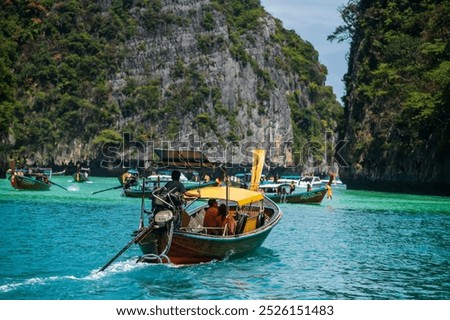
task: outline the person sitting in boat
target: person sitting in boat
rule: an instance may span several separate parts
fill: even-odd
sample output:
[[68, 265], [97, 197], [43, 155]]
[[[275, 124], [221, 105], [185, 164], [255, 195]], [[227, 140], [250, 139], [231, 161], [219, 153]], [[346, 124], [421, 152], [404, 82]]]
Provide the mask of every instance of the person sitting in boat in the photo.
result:
[[291, 181], [290, 188], [290, 194], [292, 194], [295, 190], [295, 182], [293, 181]]
[[223, 228], [227, 227], [227, 233], [230, 234], [234, 234], [236, 223], [235, 218], [230, 215], [227, 216], [227, 211], [226, 206], [225, 204], [221, 204], [218, 209], [218, 213], [215, 219], [216, 225], [216, 227]]
[[309, 181], [307, 184], [307, 192], [311, 191], [312, 189], [311, 184]]
[[216, 199], [209, 199], [208, 202], [209, 207], [208, 208], [205, 213], [204, 222], [204, 227], [209, 228], [213, 228], [211, 229], [207, 229], [208, 234], [216, 234], [216, 231], [217, 230], [213, 229], [217, 227], [216, 222], [216, 218], [218, 215], [218, 203]]
[[129, 172], [128, 172], [123, 175], [123, 180], [122, 180], [124, 184], [124, 189], [129, 189], [134, 185], [137, 183], [137, 177]]

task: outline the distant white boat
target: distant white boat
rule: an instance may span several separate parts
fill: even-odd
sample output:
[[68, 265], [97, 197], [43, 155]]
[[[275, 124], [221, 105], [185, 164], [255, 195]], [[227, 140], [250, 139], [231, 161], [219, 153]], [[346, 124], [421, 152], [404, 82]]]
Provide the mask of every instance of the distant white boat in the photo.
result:
[[[157, 182], [155, 181], [163, 182], [167, 182], [172, 181], [171, 174], [171, 172], [165, 172], [167, 171], [156, 174], [153, 174], [147, 177], [147, 179], [151, 182]], [[180, 182], [184, 183], [189, 181], [188, 180], [187, 177], [182, 173], [181, 172], [180, 181]]]
[[[332, 183], [332, 186], [339, 187], [346, 187], [346, 185], [338, 178], [340, 177], [335, 177]], [[325, 178], [321, 180], [322, 184], [324, 184], [328, 183], [329, 179], [329, 177], [325, 177]]]
[[[322, 185], [322, 180], [317, 176], [303, 176], [298, 179], [298, 180], [289, 179], [283, 178], [285, 179], [279, 179], [278, 178], [277, 183], [290, 183], [294, 181], [295, 186], [300, 188], [304, 188], [306, 189], [309, 183], [312, 188], [319, 187]], [[328, 181], [329, 180], [325, 181], [328, 182]]]
[[[205, 179], [200, 179], [197, 181], [190, 180], [180, 171], [181, 175], [179, 181], [185, 186], [186, 190], [188, 190], [200, 187], [204, 187], [214, 185], [218, 182], [211, 180], [209, 176], [205, 176]], [[155, 186], [164, 186], [168, 182], [172, 181], [171, 171], [161, 171], [155, 174], [148, 176], [145, 183], [151, 184]], [[142, 190], [140, 193], [142, 194]]]

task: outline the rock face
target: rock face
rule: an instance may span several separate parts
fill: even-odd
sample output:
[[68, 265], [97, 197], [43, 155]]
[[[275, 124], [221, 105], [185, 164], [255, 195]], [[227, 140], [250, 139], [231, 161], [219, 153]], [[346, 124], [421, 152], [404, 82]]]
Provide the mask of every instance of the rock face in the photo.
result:
[[[211, 1], [164, 1], [159, 14], [176, 16], [181, 22], [170, 26], [160, 25], [151, 30], [146, 29], [142, 22], [147, 11], [136, 8], [131, 13], [138, 23], [137, 34], [123, 44], [127, 53], [120, 70], [111, 81], [114, 99], [123, 107], [127, 99], [123, 94], [124, 89], [131, 81], [137, 86], [145, 86], [150, 79], [157, 79], [162, 88], [161, 99], [162, 104], [168, 104], [174, 95], [184, 94], [183, 85], [192, 91], [204, 88], [206, 92], [190, 112], [174, 109], [168, 114], [163, 115], [165, 121], [138, 121], [148, 130], [165, 134], [168, 123], [175, 120], [178, 125], [178, 130], [172, 141], [174, 146], [180, 145], [179, 142], [189, 142], [194, 146], [198, 146], [199, 138], [205, 147], [217, 151], [215, 159], [238, 163], [247, 159], [248, 155], [242, 149], [252, 145], [272, 149], [271, 160], [282, 164], [288, 159], [292, 159], [291, 147], [293, 139], [290, 111], [286, 93], [293, 89], [301, 88], [302, 84], [294, 80], [294, 75], [282, 71], [276, 66], [275, 58], [282, 58], [281, 49], [271, 39], [277, 28], [274, 18], [267, 16], [259, 19], [258, 27], [243, 35], [238, 39], [251, 61], [243, 61], [235, 57], [230, 49], [234, 44], [224, 15], [210, 7]], [[273, 84], [265, 100], [258, 97], [258, 91], [268, 87], [267, 81], [256, 73], [263, 69]], [[203, 27], [207, 12], [214, 17], [214, 25], [207, 30]], [[192, 81], [190, 72], [199, 75], [203, 78]], [[230, 137], [234, 137], [234, 142], [228, 143]], [[163, 135], [156, 134], [155, 138], [160, 139]], [[219, 96], [213, 96], [215, 88]], [[182, 96], [178, 101], [185, 103]], [[210, 156], [215, 157], [214, 153], [210, 151]], [[203, 83], [192, 83], [199, 80]], [[182, 104], [177, 106], [186, 109]]]
[[[393, 0], [383, 4], [362, 2], [356, 5], [349, 5], [346, 12], [353, 14], [353, 22], [350, 26], [352, 40], [349, 59], [349, 67], [346, 82], [347, 93], [345, 107], [345, 119], [340, 137], [340, 141], [347, 144], [339, 152], [340, 158], [340, 176], [349, 188], [400, 192], [450, 195], [450, 153], [448, 152], [450, 136], [449, 124], [449, 77], [439, 75], [448, 73], [448, 62], [450, 57], [447, 51], [436, 50], [432, 53], [425, 48], [440, 48], [440, 44], [448, 40], [448, 35], [442, 38], [435, 23], [440, 24], [439, 16], [446, 16], [443, 9], [438, 6], [424, 6], [407, 3], [399, 5]], [[397, 17], [389, 23], [384, 22], [393, 16]]]
[[[23, 77], [25, 85], [12, 88], [18, 92], [10, 101], [22, 105], [15, 124], [0, 134], [12, 142], [2, 145], [0, 157], [4, 164], [7, 158], [25, 159], [29, 162], [62, 164], [79, 162], [100, 163], [107, 158], [108, 165], [116, 166], [129, 160], [144, 162], [153, 156], [152, 147], [180, 147], [205, 151], [212, 160], [243, 165], [251, 161], [251, 148], [265, 148], [271, 166], [293, 166], [295, 158], [302, 160], [301, 149], [314, 136], [322, 138], [324, 132], [335, 132], [340, 108], [330, 87], [325, 86], [326, 67], [319, 63], [317, 51], [292, 31], [285, 30], [280, 21], [267, 14], [258, 1], [213, 0], [102, 1], [88, 4], [75, 0], [70, 2], [48, 2], [47, 6], [33, 4], [35, 11], [23, 13], [15, 7], [15, 2], [5, 2], [6, 18], [13, 17], [18, 21], [40, 21], [31, 25], [36, 36], [19, 45], [15, 72]], [[32, 69], [33, 49], [44, 63]]]

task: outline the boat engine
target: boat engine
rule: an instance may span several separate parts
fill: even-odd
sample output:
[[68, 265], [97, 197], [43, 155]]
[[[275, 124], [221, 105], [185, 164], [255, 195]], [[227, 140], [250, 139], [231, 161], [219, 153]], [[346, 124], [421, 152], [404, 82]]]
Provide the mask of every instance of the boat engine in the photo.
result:
[[168, 225], [169, 222], [173, 220], [173, 215], [172, 211], [168, 210], [163, 210], [156, 213], [154, 219], [155, 223], [160, 227], [164, 227]]

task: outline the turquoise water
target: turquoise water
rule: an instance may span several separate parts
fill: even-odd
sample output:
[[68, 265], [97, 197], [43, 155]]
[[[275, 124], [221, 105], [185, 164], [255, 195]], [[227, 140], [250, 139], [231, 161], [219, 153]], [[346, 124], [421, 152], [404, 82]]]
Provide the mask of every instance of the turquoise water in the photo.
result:
[[53, 181], [68, 188], [69, 193], [53, 185], [50, 191], [38, 192], [13, 190], [7, 180], [0, 180], [0, 299], [78, 299], [85, 300], [108, 299], [434, 299], [450, 299], [450, 198], [344, 190], [336, 189], [332, 201], [324, 199], [322, 205], [281, 205], [284, 215], [261, 248], [247, 256], [193, 266], [181, 266], [135, 264], [135, 259], [141, 254], [137, 246], [132, 246], [103, 273], [95, 274], [101, 267], [131, 240], [130, 234], [138, 227], [141, 200], [121, 197], [119, 189], [92, 195], [91, 192], [119, 185], [116, 178], [93, 178], [89, 183], [77, 184], [70, 182], [70, 177], [55, 177]]

